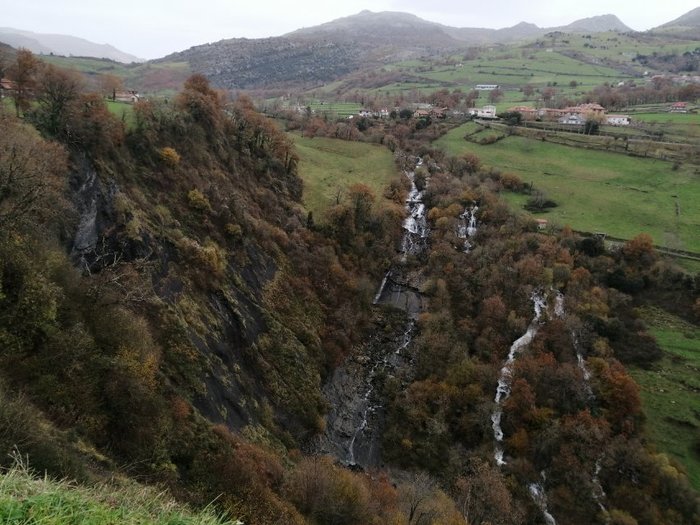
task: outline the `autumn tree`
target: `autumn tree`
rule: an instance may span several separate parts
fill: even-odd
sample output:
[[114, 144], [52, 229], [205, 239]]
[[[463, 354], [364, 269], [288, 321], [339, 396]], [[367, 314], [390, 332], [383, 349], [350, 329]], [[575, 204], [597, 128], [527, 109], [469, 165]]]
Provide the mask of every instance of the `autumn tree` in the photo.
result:
[[497, 88], [490, 91], [488, 96], [489, 102], [494, 103], [500, 102], [503, 98], [504, 94], [503, 91], [498, 88]]
[[34, 114], [34, 120], [43, 131], [54, 137], [60, 137], [68, 132], [65, 128], [73, 104], [78, 100], [82, 86], [82, 81], [77, 73], [48, 64], [40, 68], [37, 81], [36, 96], [38, 107]]
[[513, 500], [503, 475], [494, 465], [476, 457], [470, 459], [466, 473], [455, 481], [452, 493], [466, 523], [473, 525], [496, 523], [507, 525], [522, 523], [523, 515], [522, 511]]
[[9, 78], [14, 81], [16, 85], [13, 97], [17, 116], [20, 116], [20, 112], [26, 112], [30, 107], [30, 102], [36, 82], [36, 74], [38, 70], [40, 62], [31, 51], [22, 48], [17, 53], [15, 60], [10, 66], [7, 73]]
[[370, 495], [367, 487], [360, 478], [346, 469], [334, 465], [331, 459], [327, 457], [314, 457], [305, 459], [297, 465], [286, 484], [286, 492], [289, 498], [302, 513], [318, 523], [331, 523], [339, 525], [368, 522], [370, 503]]
[[66, 153], [59, 145], [45, 141], [33, 130], [9, 117], [0, 117], [0, 126], [4, 131], [0, 136], [0, 231], [5, 231], [30, 217], [34, 221], [45, 216], [51, 210], [59, 211], [60, 207], [54, 205], [62, 203], [61, 190], [64, 181], [61, 177], [66, 170]]
[[112, 100], [116, 100], [116, 92], [123, 89], [123, 82], [121, 78], [115, 75], [111, 74], [104, 74], [100, 76], [100, 87], [103, 95], [111, 99]]
[[549, 103], [554, 97], [556, 93], [556, 89], [552, 87], [544, 87], [541, 92], [542, 98], [545, 103]]

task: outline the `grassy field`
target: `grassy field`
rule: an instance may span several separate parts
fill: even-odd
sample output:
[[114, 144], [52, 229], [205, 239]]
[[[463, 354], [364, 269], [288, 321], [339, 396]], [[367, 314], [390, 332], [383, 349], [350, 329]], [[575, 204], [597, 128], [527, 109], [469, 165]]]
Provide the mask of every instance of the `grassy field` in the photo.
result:
[[664, 352], [664, 357], [650, 370], [632, 369], [631, 373], [640, 386], [644, 411], [647, 418], [646, 425], [647, 433], [660, 452], [666, 453], [684, 466], [694, 487], [700, 490], [700, 328], [658, 309], [650, 309], [643, 310], [643, 316]]
[[132, 127], [135, 123], [135, 118], [132, 104], [127, 103], [119, 102], [108, 100], [106, 102], [108, 108], [110, 112], [118, 118], [124, 121], [127, 127], [127, 128]]
[[327, 114], [338, 117], [346, 117], [352, 115], [357, 115], [362, 107], [359, 103], [349, 102], [330, 102], [316, 101], [309, 104], [309, 107], [317, 114]]
[[700, 141], [700, 114], [696, 113], [674, 113], [662, 112], [646, 113], [642, 112], [638, 113], [631, 113], [632, 118], [643, 123], [645, 128], [652, 131], [663, 132], [664, 140], [668, 140], [680, 142]]
[[167, 498], [163, 493], [147, 487], [125, 482], [118, 485], [94, 485], [89, 488], [51, 480], [43, 477], [35, 478], [21, 465], [0, 474], [0, 523], [8, 525], [53, 524], [108, 525], [139, 525], [143, 524], [162, 525], [235, 525], [235, 523], [221, 518], [210, 510], [195, 513]]
[[365, 184], [372, 189], [379, 200], [388, 182], [397, 172], [391, 152], [383, 146], [325, 138], [304, 138], [297, 134], [290, 134], [300, 158], [299, 172], [304, 182], [303, 198], [306, 210], [313, 212], [316, 222], [321, 221], [325, 210], [336, 201], [339, 192], [343, 195], [348, 186], [357, 183]]
[[[477, 155], [485, 165], [517, 174], [525, 181], [546, 194], [559, 205], [544, 216], [559, 225], [569, 224], [574, 229], [585, 231], [602, 231], [619, 238], [632, 238], [642, 231], [651, 234], [656, 244], [700, 253], [700, 179], [693, 166], [682, 166], [675, 171], [672, 163], [658, 160], [629, 157], [625, 155], [563, 146], [516, 136], [509, 137], [495, 144], [483, 146], [465, 141], [463, 137], [470, 128], [468, 123], [451, 131], [433, 144], [451, 155], [458, 155], [469, 152]], [[520, 209], [528, 197], [518, 194], [505, 194], [506, 199]]]

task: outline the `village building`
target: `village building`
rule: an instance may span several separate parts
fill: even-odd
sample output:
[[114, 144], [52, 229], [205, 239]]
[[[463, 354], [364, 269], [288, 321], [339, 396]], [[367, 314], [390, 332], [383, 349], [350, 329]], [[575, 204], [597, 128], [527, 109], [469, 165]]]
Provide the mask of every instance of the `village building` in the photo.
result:
[[431, 111], [426, 109], [418, 109], [413, 114], [414, 118], [426, 118], [430, 117], [431, 113]]
[[543, 230], [547, 228], [548, 224], [548, 220], [539, 218], [535, 220], [538, 230]]
[[555, 108], [540, 108], [536, 113], [538, 118], [542, 120], [551, 121], [555, 121], [562, 117], [565, 113], [563, 110]]
[[630, 115], [616, 115], [610, 114], [606, 116], [606, 124], [614, 126], [626, 126], [630, 125]]
[[535, 108], [528, 106], [513, 106], [506, 111], [511, 112], [516, 112], [521, 114], [524, 120], [535, 120], [539, 114]]
[[492, 105], [486, 105], [476, 111], [476, 116], [479, 118], [496, 119], [496, 106]]
[[358, 113], [359, 116], [362, 117], [368, 118], [373, 116], [374, 115], [372, 111], [368, 109], [361, 109]]
[[17, 86], [15, 82], [6, 78], [2, 78], [0, 81], [0, 98], [4, 98], [5, 96], [9, 96], [13, 94], [17, 91]]
[[442, 108], [433, 108], [430, 113], [431, 117], [435, 118], [442, 119], [446, 118], [447, 114], [448, 108], [444, 107]]
[[669, 109], [669, 112], [678, 113], [687, 113], [688, 111], [688, 106], [687, 102], [676, 102], [671, 105]]
[[559, 124], [571, 125], [582, 126], [586, 123], [586, 118], [580, 114], [568, 113], [558, 119]]
[[579, 115], [588, 118], [592, 117], [597, 118], [603, 117], [605, 114], [605, 108], [599, 104], [591, 103], [581, 104], [577, 106], [568, 107], [563, 109], [564, 114], [570, 114]]
[[134, 90], [127, 90], [123, 91], [115, 91], [113, 94], [113, 100], [116, 101], [121, 102], [134, 103], [138, 101], [140, 97], [139, 96], [138, 91]]

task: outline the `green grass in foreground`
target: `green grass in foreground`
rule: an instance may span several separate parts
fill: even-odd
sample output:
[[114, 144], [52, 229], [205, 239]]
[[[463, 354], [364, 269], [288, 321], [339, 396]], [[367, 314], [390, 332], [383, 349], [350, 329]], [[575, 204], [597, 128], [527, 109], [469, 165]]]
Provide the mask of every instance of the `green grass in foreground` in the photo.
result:
[[107, 107], [110, 112], [118, 118], [124, 121], [127, 128], [134, 126], [135, 122], [135, 118], [132, 104], [108, 100], [106, 101]]
[[116, 486], [106, 484], [87, 487], [31, 476], [27, 469], [20, 465], [0, 474], [0, 523], [8, 525], [53, 524], [92, 525], [232, 525], [236, 523], [222, 519], [210, 510], [195, 513], [167, 498], [164, 494], [132, 482], [122, 483]]
[[313, 212], [314, 217], [317, 222], [322, 220], [325, 210], [335, 203], [339, 190], [343, 196], [348, 186], [358, 183], [365, 184], [373, 190], [379, 202], [384, 189], [396, 172], [391, 152], [386, 148], [379, 145], [325, 138], [304, 138], [297, 134], [290, 134], [300, 158], [299, 173], [304, 182], [303, 198], [306, 210]]
[[646, 426], [648, 435], [659, 451], [664, 452], [684, 466], [691, 482], [696, 489], [700, 488], [700, 328], [658, 309], [647, 308], [643, 312], [643, 318], [648, 322], [651, 331], [664, 351], [664, 357], [649, 370], [632, 369], [631, 374], [640, 386], [644, 411], [647, 417]]
[[[467, 124], [451, 131], [434, 143], [452, 156], [469, 152], [478, 156], [486, 166], [517, 174], [526, 182], [543, 191], [559, 205], [545, 216], [551, 221], [561, 225], [568, 224], [575, 229], [585, 231], [602, 231], [619, 238], [631, 238], [642, 232], [650, 233], [657, 245], [700, 252], [700, 178], [694, 172], [694, 167], [684, 165], [674, 171], [672, 163], [653, 159], [636, 158], [620, 154], [569, 147], [515, 136], [509, 137], [495, 144], [483, 146], [467, 142], [463, 137], [469, 128]], [[527, 196], [507, 194], [506, 198], [515, 207], [522, 208]]]

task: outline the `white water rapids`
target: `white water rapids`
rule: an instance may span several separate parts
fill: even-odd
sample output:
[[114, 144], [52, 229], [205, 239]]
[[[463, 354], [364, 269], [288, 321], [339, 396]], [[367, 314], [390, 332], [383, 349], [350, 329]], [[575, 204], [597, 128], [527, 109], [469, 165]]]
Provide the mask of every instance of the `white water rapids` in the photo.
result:
[[476, 213], [479, 208], [475, 203], [471, 208], [465, 208], [464, 212], [459, 217], [460, 221], [458, 225], [457, 234], [459, 238], [464, 240], [463, 247], [463, 251], [468, 254], [471, 249], [472, 245], [469, 239], [475, 235], [477, 231], [477, 224]]
[[352, 466], [357, 465], [355, 450], [357, 439], [363, 435], [368, 426], [370, 416], [378, 409], [382, 409], [382, 405], [376, 406], [373, 404], [371, 399], [375, 389], [375, 380], [379, 371], [395, 368], [396, 364], [395, 357], [408, 347], [412, 341], [415, 327], [415, 320], [409, 319], [407, 323], [406, 328], [395, 351], [384, 355], [383, 359], [376, 361], [367, 375], [366, 381], [367, 389], [362, 399], [361, 417], [362, 417], [360, 424], [355, 430], [348, 445], [348, 454], [346, 464]]
[[[491, 416], [492, 426], [495, 441], [494, 458], [499, 467], [506, 464], [502, 443], [504, 435], [501, 425], [502, 412], [501, 403], [508, 398], [511, 392], [513, 366], [518, 354], [532, 342], [539, 328], [542, 315], [547, 307], [547, 296], [541, 292], [534, 292], [531, 297], [533, 304], [534, 316], [525, 333], [512, 344], [506, 361], [501, 369], [495, 399], [496, 406]], [[540, 509], [547, 525], [556, 525], [556, 521], [548, 509], [546, 496], [543, 485], [539, 483], [530, 483], [528, 487], [531, 497]], [[555, 301], [555, 316], [563, 307], [563, 302]], [[545, 479], [544, 471], [542, 472], [543, 482]]]
[[[410, 180], [411, 188], [408, 196], [406, 200], [406, 210], [408, 214], [402, 225], [405, 231], [402, 243], [403, 260], [405, 261], [408, 255], [418, 255], [424, 251], [426, 244], [426, 240], [430, 233], [425, 212], [425, 206], [423, 199], [425, 189], [419, 190], [415, 181], [416, 176], [415, 171], [406, 172], [406, 177]], [[422, 160], [418, 159], [416, 167], [422, 166]]]
[[504, 435], [501, 426], [502, 411], [501, 404], [510, 394], [511, 390], [512, 376], [513, 365], [518, 354], [532, 342], [539, 328], [540, 319], [544, 310], [546, 309], [546, 297], [540, 292], [534, 292], [531, 298], [533, 305], [535, 315], [527, 330], [522, 336], [512, 343], [507, 359], [502, 368], [499, 376], [495, 399], [496, 406], [491, 416], [492, 426], [496, 443], [495, 446], [494, 458], [499, 466], [506, 464], [502, 443]]
[[[552, 515], [548, 510], [547, 498], [542, 483], [529, 483], [528, 489], [533, 500], [540, 509], [543, 515], [546, 525], [556, 525], [556, 521]], [[542, 481], [547, 481], [543, 470], [541, 473]]]

